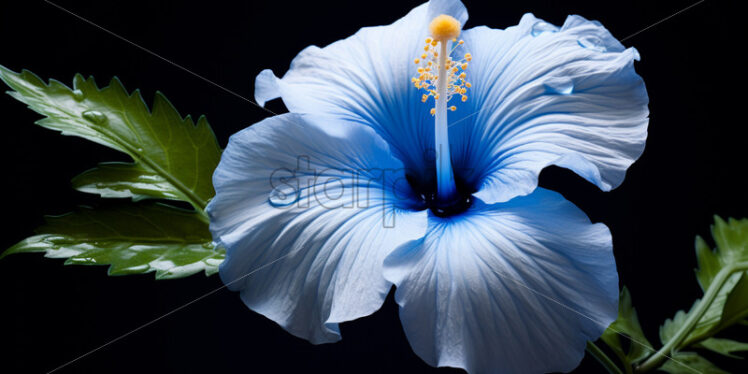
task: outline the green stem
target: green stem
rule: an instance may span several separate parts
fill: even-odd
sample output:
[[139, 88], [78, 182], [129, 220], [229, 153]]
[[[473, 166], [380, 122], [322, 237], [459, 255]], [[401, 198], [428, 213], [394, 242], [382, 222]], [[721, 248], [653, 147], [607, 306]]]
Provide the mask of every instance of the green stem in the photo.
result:
[[194, 208], [197, 214], [197, 218], [207, 224], [210, 224], [210, 220], [208, 215], [206, 211], [203, 209]]
[[587, 341], [586, 351], [591, 355], [611, 374], [624, 374], [607, 355], [596, 345], [592, 342]]
[[621, 351], [615, 350], [614, 351], [614, 352], [619, 359], [620, 363], [622, 364], [626, 374], [633, 374], [633, 371], [631, 363], [630, 363], [625, 354], [624, 355]]
[[690, 333], [708, 309], [723, 286], [734, 272], [748, 270], [748, 262], [741, 262], [735, 264], [729, 265], [721, 269], [717, 274], [701, 300], [693, 311], [689, 314], [687, 319], [672, 338], [660, 349], [637, 368], [636, 372], [646, 372], [659, 367], [672, 351], [676, 350], [683, 341]]

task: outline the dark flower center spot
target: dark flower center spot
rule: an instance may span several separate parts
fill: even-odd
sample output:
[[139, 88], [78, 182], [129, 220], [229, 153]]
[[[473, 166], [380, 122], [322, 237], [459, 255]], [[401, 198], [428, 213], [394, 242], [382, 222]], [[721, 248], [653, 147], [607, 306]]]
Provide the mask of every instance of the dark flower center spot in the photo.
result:
[[437, 183], [435, 174], [424, 180], [411, 174], [407, 174], [406, 178], [417, 200], [416, 208], [419, 210], [428, 209], [435, 215], [439, 217], [447, 217], [457, 215], [465, 211], [470, 208], [474, 200], [472, 195], [476, 192], [475, 188], [457, 175], [455, 175], [455, 180], [457, 191], [456, 196], [449, 201], [444, 201], [438, 198], [437, 191]]

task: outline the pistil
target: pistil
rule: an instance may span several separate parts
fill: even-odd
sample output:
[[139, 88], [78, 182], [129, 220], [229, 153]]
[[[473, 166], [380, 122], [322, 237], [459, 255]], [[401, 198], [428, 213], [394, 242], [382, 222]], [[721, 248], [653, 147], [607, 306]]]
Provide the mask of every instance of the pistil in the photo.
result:
[[[430, 111], [435, 120], [435, 144], [436, 158], [437, 200], [444, 205], [450, 205], [458, 196], [452, 164], [448, 136], [448, 110], [455, 111], [457, 106], [448, 106], [449, 100], [455, 95], [460, 96], [462, 102], [467, 100], [466, 92], [471, 84], [465, 80], [466, 76], [465, 70], [471, 58], [469, 53], [465, 54], [464, 58], [458, 61], [453, 60], [450, 55], [458, 46], [463, 45], [465, 41], [455, 39], [460, 35], [461, 26], [458, 20], [448, 15], [439, 15], [432, 20], [429, 26], [431, 37], [426, 39], [426, 43], [423, 54], [413, 62], [418, 66], [418, 75], [411, 80], [416, 87], [427, 91], [420, 100], [427, 102], [430, 97], [434, 97], [434, 106]], [[450, 41], [454, 44], [453, 49], [449, 48]]]
[[447, 71], [447, 40], [440, 40], [440, 52], [438, 58], [438, 77], [436, 83], [436, 89], [437, 93], [435, 103], [435, 135], [437, 190], [437, 195], [440, 201], [448, 202], [456, 196], [456, 188], [450, 153], [448, 134], [447, 105], [448, 96], [447, 93], [448, 84]]

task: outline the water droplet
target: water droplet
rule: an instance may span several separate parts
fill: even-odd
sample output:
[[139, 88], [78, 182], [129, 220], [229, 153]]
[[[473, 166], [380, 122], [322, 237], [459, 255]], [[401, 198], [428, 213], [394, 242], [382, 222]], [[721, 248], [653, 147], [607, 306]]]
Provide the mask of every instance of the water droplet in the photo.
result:
[[269, 196], [268, 201], [272, 206], [277, 207], [286, 207], [295, 203], [300, 199], [300, 193], [293, 186], [287, 185], [283, 185], [275, 188], [271, 191]]
[[531, 36], [536, 37], [546, 32], [555, 33], [560, 29], [554, 25], [544, 21], [537, 21], [533, 26], [531, 30]]
[[107, 117], [102, 113], [98, 111], [93, 110], [89, 110], [82, 113], [83, 118], [95, 124], [99, 125], [103, 125], [107, 121]]
[[139, 152], [143, 152], [145, 150], [142, 148], [137, 148], [138, 153]]
[[80, 102], [81, 101], [84, 99], [84, 95], [82, 91], [78, 89], [76, 89], [72, 91], [73, 97], [75, 100]]
[[568, 95], [572, 93], [574, 88], [574, 84], [572, 79], [568, 77], [554, 77], [546, 80], [544, 83], [545, 88], [547, 93], [553, 94]]
[[584, 48], [599, 52], [607, 52], [607, 49], [602, 41], [599, 37], [592, 35], [588, 35], [590, 36], [585, 36], [579, 39], [578, 40], [578, 44]]

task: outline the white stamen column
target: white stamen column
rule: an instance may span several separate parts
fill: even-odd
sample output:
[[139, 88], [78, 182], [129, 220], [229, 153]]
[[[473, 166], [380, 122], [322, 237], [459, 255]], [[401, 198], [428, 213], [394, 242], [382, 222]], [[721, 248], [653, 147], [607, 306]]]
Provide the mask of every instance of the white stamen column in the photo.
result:
[[440, 201], [447, 202], [456, 196], [456, 188], [452, 166], [448, 137], [447, 104], [448, 95], [447, 91], [448, 87], [447, 61], [448, 49], [448, 39], [439, 40], [440, 48], [438, 59], [438, 78], [436, 84], [437, 98], [435, 101], [435, 140], [436, 162], [437, 188], [437, 195]]

